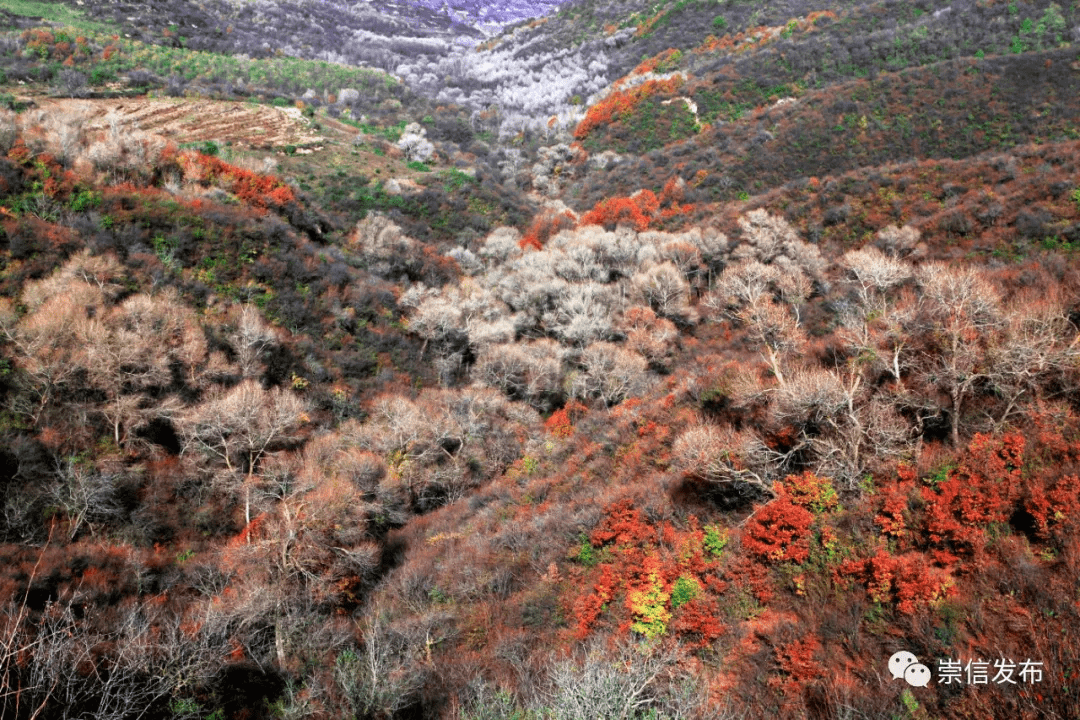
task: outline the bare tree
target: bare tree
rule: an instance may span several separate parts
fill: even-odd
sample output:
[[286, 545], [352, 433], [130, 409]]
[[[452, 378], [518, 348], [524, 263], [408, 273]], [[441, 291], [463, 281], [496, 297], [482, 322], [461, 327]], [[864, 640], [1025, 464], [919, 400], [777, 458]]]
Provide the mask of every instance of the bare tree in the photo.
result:
[[675, 668], [678, 658], [677, 651], [647, 644], [622, 643], [613, 654], [605, 651], [600, 643], [595, 643], [582, 655], [553, 662], [549, 669], [550, 692], [550, 715], [555, 720], [580, 720], [584, 718], [604, 718], [608, 720], [634, 720], [647, 716], [645, 710], [661, 705], [662, 681]]
[[525, 399], [536, 406], [545, 407], [552, 401], [557, 401], [563, 393], [563, 350], [554, 340], [542, 339], [525, 344], [509, 344], [488, 346], [481, 351], [473, 368], [473, 378], [491, 387], [496, 387], [510, 396]]
[[264, 352], [279, 341], [278, 333], [271, 326], [267, 324], [256, 307], [244, 304], [233, 312], [235, 327], [228, 338], [236, 354], [236, 360], [243, 378], [255, 378], [260, 375], [263, 367], [262, 361]]
[[400, 482], [413, 502], [424, 508], [434, 507], [460, 497], [464, 491], [497, 472], [518, 457], [521, 447], [518, 433], [535, 427], [539, 420], [536, 412], [524, 404], [511, 402], [497, 389], [474, 387], [423, 392], [415, 401], [395, 395], [381, 396], [373, 403], [368, 421], [352, 430], [351, 435], [358, 446], [386, 457]]
[[451, 298], [441, 294], [423, 300], [409, 319], [409, 329], [424, 339], [425, 349], [429, 342], [441, 340], [454, 330], [464, 328], [464, 318], [461, 307]]
[[674, 239], [666, 242], [660, 247], [661, 256], [675, 265], [686, 278], [691, 280], [696, 277], [702, 266], [702, 253], [696, 245], [681, 239]]
[[171, 367], [175, 362], [186, 368], [188, 376], [194, 377], [196, 367], [206, 359], [207, 347], [201, 328], [190, 309], [183, 306], [174, 291], [157, 296], [141, 294], [130, 297], [121, 305], [89, 321], [81, 339], [86, 348], [89, 379], [107, 398], [101, 410], [113, 429], [114, 441], [119, 445], [141, 424], [162, 413], [171, 413], [173, 406], [144, 407], [146, 391], [167, 386], [171, 383]]
[[954, 444], [959, 444], [959, 426], [964, 403], [978, 382], [987, 376], [985, 361], [987, 345], [1002, 327], [1003, 321], [998, 295], [992, 285], [979, 270], [972, 268], [959, 268], [941, 263], [934, 263], [921, 267], [917, 276], [921, 291], [923, 328], [935, 338], [934, 345], [924, 357], [921, 373], [926, 383], [940, 387], [951, 399], [950, 415], [951, 437]]
[[8, 304], [0, 306], [0, 329], [14, 347], [21, 380], [26, 387], [18, 408], [36, 422], [58, 401], [63, 402], [70, 383], [78, 376], [82, 388], [89, 386], [105, 397], [103, 404], [84, 407], [99, 411], [110, 425], [116, 444], [125, 444], [133, 431], [155, 416], [174, 412], [177, 402], [168, 400], [149, 403], [149, 391], [171, 385], [173, 365], [179, 365], [193, 381], [197, 372], [207, 368], [207, 344], [194, 313], [183, 305], [174, 289], [154, 296], [139, 294], [113, 305], [120, 292], [121, 268], [111, 256], [96, 257], [84, 252], [73, 257], [49, 277], [26, 285], [22, 298], [29, 312], [19, 319]]
[[772, 395], [771, 413], [778, 422], [804, 429], [809, 426], [817, 428], [854, 403], [854, 398], [861, 382], [861, 377], [853, 377], [850, 389], [844, 386], [834, 373], [818, 368], [801, 367], [791, 373], [786, 383], [777, 388]]
[[841, 325], [837, 333], [848, 349], [851, 356], [867, 376], [883, 371], [888, 373], [899, 392], [904, 393], [905, 374], [915, 367], [920, 326], [919, 321], [920, 303], [918, 295], [910, 288], [904, 288], [897, 294], [881, 294], [873, 296], [870, 309], [858, 302], [842, 307], [840, 318]]
[[669, 320], [657, 317], [655, 312], [647, 307], [635, 306], [627, 310], [623, 317], [622, 325], [627, 335], [627, 346], [643, 356], [653, 365], [663, 369], [667, 369], [673, 347], [677, 341], [679, 334], [674, 324]]
[[17, 404], [16, 409], [37, 425], [45, 412], [59, 399], [63, 397], [65, 388], [86, 366], [86, 349], [80, 341], [85, 336], [88, 323], [87, 308], [101, 305], [101, 292], [83, 284], [70, 293], [48, 298], [24, 317], [19, 319], [8, 301], [0, 299], [0, 329], [13, 347], [16, 363], [27, 386], [26, 402]]
[[678, 437], [673, 446], [673, 457], [680, 468], [687, 473], [722, 484], [748, 484], [773, 495], [772, 484], [780, 471], [784, 460], [783, 456], [767, 447], [759, 438], [747, 432], [703, 423], [690, 428]]
[[633, 276], [631, 283], [635, 294], [643, 304], [649, 306], [662, 317], [673, 318], [683, 317], [689, 312], [688, 299], [689, 285], [676, 265], [671, 262], [663, 262]]
[[756, 259], [765, 264], [775, 263], [778, 267], [792, 264], [813, 277], [818, 277], [827, 265], [817, 247], [803, 241], [784, 218], [770, 215], [763, 209], [756, 209], [739, 218], [739, 224], [743, 234], [743, 243], [735, 248], [733, 255], [735, 260]]
[[852, 360], [846, 367], [830, 371], [817, 368], [802, 368], [792, 374], [787, 384], [778, 388], [772, 393], [770, 410], [774, 418], [797, 429], [801, 444], [811, 451], [817, 472], [853, 486], [860, 479], [873, 459], [895, 457], [907, 447], [910, 436], [908, 427], [896, 412], [892, 403], [873, 397], [858, 361]]
[[92, 531], [95, 525], [115, 519], [121, 514], [121, 507], [117, 496], [115, 475], [102, 473], [75, 458], [68, 458], [58, 464], [56, 478], [48, 488], [48, 497], [67, 517], [70, 530], [70, 539], [74, 540], [85, 526]]
[[882, 303], [886, 293], [910, 279], [913, 274], [911, 267], [906, 263], [884, 254], [872, 246], [850, 251], [842, 257], [841, 264], [846, 267], [856, 288], [861, 306], [866, 314], [883, 312]]
[[611, 313], [612, 298], [606, 286], [590, 282], [572, 285], [556, 297], [554, 309], [544, 315], [544, 323], [559, 337], [568, 343], [583, 345], [595, 340], [604, 339], [610, 335], [612, 326]]
[[606, 281], [607, 271], [599, 261], [593, 248], [586, 244], [580, 242], [568, 242], [557, 245], [553, 244], [552, 248], [561, 247], [562, 252], [554, 255], [554, 271], [556, 275], [571, 283], [584, 282], [594, 280], [602, 282]]
[[786, 383], [783, 368], [788, 356], [798, 351], [806, 341], [798, 320], [789, 309], [770, 300], [763, 300], [755, 304], [746, 306], [739, 314], [740, 321], [745, 325], [752, 340], [761, 347], [763, 356], [768, 362], [771, 370], [780, 386]]
[[648, 365], [645, 359], [633, 352], [611, 343], [599, 342], [590, 345], [582, 352], [581, 361], [582, 369], [573, 376], [571, 383], [571, 393], [578, 398], [599, 397], [608, 405], [613, 405], [630, 396], [638, 394], [644, 390], [648, 382], [647, 369]]
[[[104, 720], [122, 720], [147, 717], [160, 709], [159, 704], [173, 689], [165, 675], [160, 672], [158, 646], [150, 627], [138, 610], [127, 611], [118, 630], [108, 634], [91, 633], [77, 623], [73, 609], [74, 598], [51, 604], [45, 609], [37, 626], [34, 640], [19, 650], [27, 656], [28, 671], [25, 685], [18, 690], [29, 706], [31, 718], [46, 712], [51, 717], [75, 720], [89, 715]], [[108, 657], [101, 658], [102, 648], [112, 648]]]
[[1005, 422], [1017, 408], [1018, 403], [1025, 396], [1037, 398], [1043, 385], [1052, 378], [1076, 369], [1080, 360], [1080, 336], [1059, 299], [1055, 297], [1023, 297], [1006, 312], [1004, 332], [997, 343], [989, 347], [987, 362], [989, 380], [1005, 402], [1005, 407], [997, 421], [999, 425]]
[[[124, 269], [113, 255], [92, 255], [88, 249], [75, 254], [62, 266], [58, 268], [47, 278], [26, 283], [22, 295], [22, 300], [31, 314], [51, 299], [73, 292], [79, 293], [81, 299], [92, 297], [95, 305], [100, 302], [112, 303], [123, 289], [120, 281], [124, 273]], [[78, 289], [81, 284], [100, 291], [100, 299], [85, 295]]]
[[756, 260], [746, 260], [726, 267], [717, 280], [714, 289], [703, 297], [702, 304], [719, 314], [731, 318], [737, 317], [739, 310], [746, 306], [753, 306], [765, 301], [771, 296], [773, 284], [779, 276], [779, 271]]
[[266, 514], [256, 538], [251, 538], [246, 553], [248, 560], [270, 570], [275, 582], [303, 585], [316, 597], [334, 596], [334, 582], [352, 578], [369, 579], [380, 559], [379, 547], [368, 536], [369, 518], [383, 512], [377, 503], [364, 500], [376, 494], [378, 478], [357, 480], [356, 474], [381, 474], [386, 468], [368, 453], [344, 446], [344, 439], [335, 433], [328, 433], [311, 440], [302, 453], [277, 453], [266, 456], [261, 474], [248, 482], [254, 505], [265, 507]]
[[775, 283], [775, 287], [778, 298], [790, 308], [797, 323], [801, 323], [801, 306], [810, 298], [813, 291], [813, 286], [809, 277], [800, 269], [794, 266], [790, 266], [781, 271]]
[[405, 129], [396, 146], [403, 151], [407, 160], [424, 162], [430, 159], [434, 153], [434, 145], [426, 137], [426, 130], [417, 123], [410, 123]]
[[276, 444], [288, 441], [305, 418], [306, 402], [291, 392], [277, 387], [268, 391], [252, 380], [244, 380], [234, 388], [180, 414], [176, 420], [182, 438], [185, 452], [197, 450], [223, 461], [230, 472], [240, 468], [246, 472], [245, 490], [245, 522], [251, 522], [251, 482], [261, 457]]
[[263, 454], [274, 444], [287, 440], [303, 420], [306, 404], [302, 399], [290, 391], [279, 388], [265, 390], [254, 380], [245, 380], [233, 388], [191, 409], [179, 417], [179, 426], [184, 440], [185, 450], [197, 449], [222, 460], [230, 470], [235, 469], [237, 460], [242, 460], [245, 468], [252, 472]]
[[875, 246], [894, 258], [905, 258], [916, 254], [920, 246], [920, 232], [915, 228], [909, 225], [898, 227], [894, 225], [890, 225], [879, 230], [875, 237]]
[[362, 630], [363, 645], [355, 650], [347, 650], [338, 655], [335, 665], [335, 678], [338, 686], [344, 695], [350, 711], [358, 716], [390, 717], [412, 703], [424, 677], [418, 666], [418, 648], [412, 646], [407, 637], [391, 628], [377, 605], [368, 614], [369, 620]]

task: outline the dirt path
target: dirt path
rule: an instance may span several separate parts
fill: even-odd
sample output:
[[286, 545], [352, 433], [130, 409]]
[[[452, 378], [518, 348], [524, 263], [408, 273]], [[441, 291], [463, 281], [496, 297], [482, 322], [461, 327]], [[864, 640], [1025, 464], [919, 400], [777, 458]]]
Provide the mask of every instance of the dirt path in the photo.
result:
[[96, 100], [37, 98], [38, 108], [47, 112], [86, 113], [90, 129], [106, 129], [114, 120], [122, 125], [159, 135], [179, 143], [212, 141], [256, 149], [280, 148], [288, 145], [301, 146], [319, 143], [327, 138], [316, 133], [299, 109], [273, 107], [242, 102], [178, 99], [118, 99]]

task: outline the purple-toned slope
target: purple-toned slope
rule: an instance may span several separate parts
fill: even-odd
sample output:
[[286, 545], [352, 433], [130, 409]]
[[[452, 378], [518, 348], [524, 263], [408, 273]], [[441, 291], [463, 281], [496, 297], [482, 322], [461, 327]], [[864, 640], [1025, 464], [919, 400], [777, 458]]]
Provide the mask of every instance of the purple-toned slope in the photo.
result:
[[490, 24], [505, 25], [549, 14], [566, 0], [411, 0], [412, 4], [424, 7], [433, 11], [444, 13], [460, 22], [476, 25], [486, 25]]

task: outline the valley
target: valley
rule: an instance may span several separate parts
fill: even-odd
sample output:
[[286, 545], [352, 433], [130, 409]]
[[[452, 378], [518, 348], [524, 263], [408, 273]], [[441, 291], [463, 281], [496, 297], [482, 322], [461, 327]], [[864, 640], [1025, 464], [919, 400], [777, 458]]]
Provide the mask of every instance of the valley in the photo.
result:
[[[410, 720], [1072, 718], [1080, 704], [1080, 51], [1080, 6], [1046, 0], [960, 0], [956, 2], [691, 0], [459, 3], [325, 0], [0, 1], [0, 718]], [[921, 663], [929, 682], [907, 677]]]

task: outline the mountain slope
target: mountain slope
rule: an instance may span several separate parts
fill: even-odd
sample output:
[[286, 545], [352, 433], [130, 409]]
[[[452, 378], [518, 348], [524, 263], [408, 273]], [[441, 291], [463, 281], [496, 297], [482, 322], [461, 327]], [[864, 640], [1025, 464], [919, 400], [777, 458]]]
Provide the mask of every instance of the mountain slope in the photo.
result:
[[[8, 3], [0, 54], [0, 504], [0, 717], [453, 719], [1073, 717], [1080, 669], [1080, 202], [1076, 8], [1047, 2], [783, 4], [674, 0], [571, 3], [488, 36], [481, 7], [358, 3]], [[908, 684], [888, 663], [901, 650], [926, 663], [930, 684]], [[488, 8], [505, 19], [547, 8], [506, 3]]]

